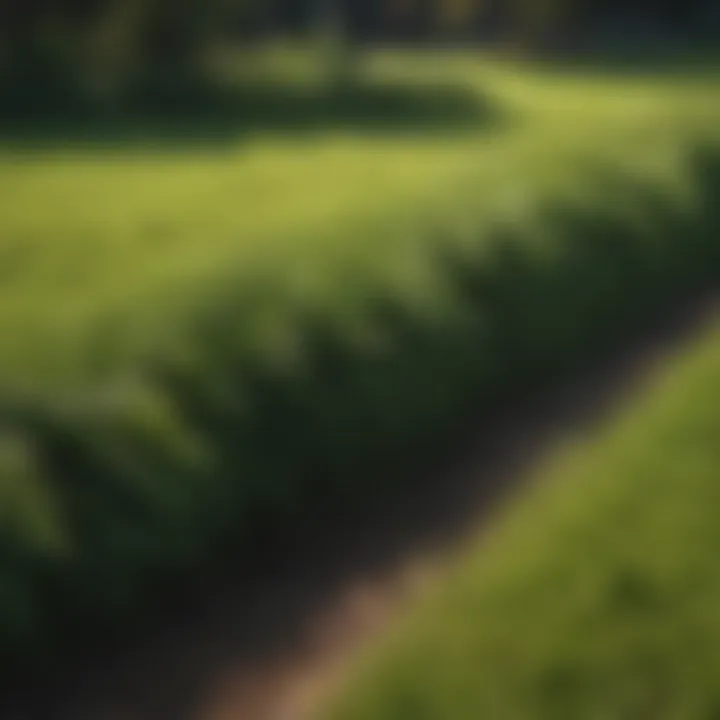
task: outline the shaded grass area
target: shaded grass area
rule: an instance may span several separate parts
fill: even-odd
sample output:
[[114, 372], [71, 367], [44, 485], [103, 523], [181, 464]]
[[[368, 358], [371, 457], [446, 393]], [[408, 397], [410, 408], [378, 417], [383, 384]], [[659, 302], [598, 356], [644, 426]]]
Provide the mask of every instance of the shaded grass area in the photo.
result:
[[[523, 130], [438, 142], [340, 136], [314, 145], [268, 145], [219, 159], [143, 154], [110, 164], [107, 155], [15, 159], [1, 169], [4, 269], [0, 293], [2, 405], [0, 472], [4, 497], [2, 523], [2, 646], [16, 662], [46, 660], [65, 642], [130, 620], [163, 585], [215, 554], [249, 542], [263, 530], [290, 527], [309, 510], [380, 492], [377, 469], [396, 468], [401, 483], [403, 460], [467, 406], [490, 403], [562, 372], [681, 297], [717, 279], [718, 165], [714, 128], [672, 89], [667, 93], [588, 89], [585, 111], [573, 93], [519, 76], [501, 79], [508, 104], [532, 120]], [[657, 128], [657, 112], [676, 110]]]
[[[317, 717], [301, 708], [320, 707], [346, 662], [353, 659], [422, 589], [416, 583], [437, 565], [444, 567], [443, 557], [492, 522], [502, 504], [510, 502], [542, 460], [573, 437], [585, 437], [635, 397], [663, 358], [697, 337], [714, 317], [716, 292], [676, 304], [641, 331], [606, 348], [577, 371], [527, 392], [509, 393], [498, 406], [481, 406], [437, 429], [431, 445], [415, 448], [412, 460], [404, 463], [403, 472], [413, 483], [375, 481], [382, 491], [317, 508], [281, 531], [268, 528], [220, 563], [204, 564], [202, 579], [197, 570], [132, 627], [122, 629], [113, 643], [106, 633], [64, 658], [51, 677], [19, 679], [0, 711], [20, 720], [97, 720], [127, 714], [138, 720], [189, 720], [212, 715], [218, 707], [242, 717]], [[320, 690], [307, 706], [295, 693], [311, 685]], [[218, 678], [232, 677], [227, 686], [218, 687]]]
[[645, 394], [627, 414], [594, 439], [559, 455], [539, 476], [537, 485], [511, 511], [479, 549], [462, 561], [449, 582], [399, 626], [376, 656], [368, 657], [328, 717], [358, 720], [508, 718], [709, 718], [717, 714], [718, 624], [718, 471], [720, 467], [720, 336], [715, 325], [712, 332], [671, 361]]
[[[165, 147], [175, 151], [234, 147], [259, 133], [298, 136], [312, 136], [335, 132], [353, 132], [380, 136], [445, 135], [449, 133], [475, 133], [486, 124], [492, 126], [502, 121], [499, 110], [470, 89], [460, 85], [424, 83], [405, 84], [359, 80], [355, 85], [334, 89], [322, 83], [279, 83], [247, 82], [226, 87], [200, 86], [177, 89], [153, 88], [128, 99], [120, 106], [94, 106], [79, 102], [69, 106], [56, 108], [35, 107], [9, 94], [0, 113], [0, 146], [14, 150], [46, 150], [76, 148], [122, 149], [135, 146], [155, 148]], [[30, 89], [30, 100], [36, 96]]]

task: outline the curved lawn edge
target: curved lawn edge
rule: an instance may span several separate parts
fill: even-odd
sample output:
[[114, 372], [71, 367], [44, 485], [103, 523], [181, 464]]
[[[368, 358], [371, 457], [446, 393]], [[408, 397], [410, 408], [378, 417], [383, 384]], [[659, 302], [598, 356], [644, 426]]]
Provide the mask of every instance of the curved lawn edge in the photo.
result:
[[482, 717], [510, 719], [588, 719], [601, 717], [704, 718], [718, 712], [717, 674], [720, 667], [720, 574], [717, 563], [720, 534], [717, 512], [720, 487], [720, 328], [715, 320], [708, 335], [666, 362], [655, 380], [625, 414], [595, 437], [558, 455], [538, 474], [532, 488], [459, 565], [449, 580], [397, 625], [382, 645], [366, 655], [322, 717], [334, 720], [468, 720]]

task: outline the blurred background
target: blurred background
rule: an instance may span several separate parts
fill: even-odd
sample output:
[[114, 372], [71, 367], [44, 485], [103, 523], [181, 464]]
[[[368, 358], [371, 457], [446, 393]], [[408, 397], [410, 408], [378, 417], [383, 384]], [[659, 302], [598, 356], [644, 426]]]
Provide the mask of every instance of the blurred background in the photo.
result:
[[294, 0], [208, 0], [204, 2], [159, 0], [3, 0], [0, 8], [2, 35], [1, 81], [3, 118], [17, 114], [65, 109], [78, 104], [121, 106], [180, 95], [220, 81], [230, 70], [251, 71], [258, 59], [252, 54], [258, 47], [281, 39], [313, 45], [322, 55], [323, 69], [331, 82], [346, 82], [353, 77], [360, 49], [367, 46], [402, 43], [425, 46], [447, 44], [504, 49], [524, 53], [564, 53], [603, 49], [636, 55], [711, 40], [718, 27], [717, 9], [711, 0], [667, 0], [662, 3], [640, 1], [618, 2], [551, 0]]
[[[718, 716], [720, 649], [717, 488], [720, 473], [719, 346], [698, 336], [715, 324], [720, 266], [720, 4], [710, 0], [0, 0], [0, 664], [0, 716], [20, 720], [304, 720], [321, 716], [317, 701], [365, 641], [380, 649], [367, 674], [359, 672], [333, 718], [380, 720], [593, 720], [707, 720]], [[456, 558], [470, 558], [441, 604], [406, 627], [405, 577], [428, 560], [443, 582]], [[470, 540], [487, 527], [500, 528], [494, 551]], [[399, 650], [383, 649], [396, 631]]]

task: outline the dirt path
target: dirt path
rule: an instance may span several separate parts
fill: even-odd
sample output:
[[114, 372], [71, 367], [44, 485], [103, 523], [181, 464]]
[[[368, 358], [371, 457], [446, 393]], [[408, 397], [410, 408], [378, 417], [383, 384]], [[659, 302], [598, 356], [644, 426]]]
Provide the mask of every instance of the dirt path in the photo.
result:
[[141, 643], [111, 658], [97, 658], [61, 680], [62, 691], [36, 688], [31, 699], [24, 691], [20, 709], [0, 711], [5, 720], [311, 720], [318, 701], [341, 679], [344, 668], [385, 625], [443, 573], [466, 540], [484, 530], [488, 513], [519, 488], [537, 463], [561, 445], [581, 436], [615, 411], [642, 386], [652, 367], [699, 331], [718, 307], [715, 295], [676, 312], [623, 351], [598, 361], [594, 368], [479, 422], [451, 453], [420, 474], [412, 495], [390, 503], [380, 497], [376, 507], [354, 518], [342, 518], [314, 530], [269, 559], [263, 575], [201, 593], [213, 597], [197, 605], [180, 623], [170, 622]]

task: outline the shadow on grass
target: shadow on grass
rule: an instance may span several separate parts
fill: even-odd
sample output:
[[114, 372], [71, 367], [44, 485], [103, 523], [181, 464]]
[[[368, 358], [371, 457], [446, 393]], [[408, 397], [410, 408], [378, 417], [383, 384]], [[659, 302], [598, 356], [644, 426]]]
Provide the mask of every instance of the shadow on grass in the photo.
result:
[[[259, 537], [257, 560], [248, 566], [231, 555], [221, 574], [225, 581], [197, 581], [169, 600], [144, 639], [135, 639], [114, 659], [101, 650], [87, 666], [63, 665], [50, 690], [39, 694], [17, 685], [18, 704], [8, 716], [20, 720], [107, 720], [122, 716], [138, 720], [191, 720], [209, 715], [256, 719], [281, 717], [299, 684], [329, 676], [363, 648], [366, 635], [377, 637], [422, 588], [411, 585], [413, 568], [435, 568], [447, 552], [453, 554], [523, 489], [529, 473], [565, 441], [603, 425], [642, 384], [644, 375], [664, 356], [696, 335], [713, 311], [712, 295], [701, 295], [696, 301], [684, 302], [651, 324], [633, 341], [597, 357], [593, 363], [556, 382], [499, 406], [488, 428], [486, 413], [470, 414], [468, 425], [417, 459], [412, 493], [387, 490], [371, 494], [361, 503], [307, 519], [283, 539], [271, 534]], [[386, 614], [373, 622], [352, 598], [368, 598]]]
[[92, 108], [76, 103], [51, 112], [29, 102], [6, 102], [6, 111], [0, 106], [0, 148], [23, 150], [43, 150], [72, 147], [125, 148], [133, 146], [188, 150], [234, 145], [259, 133], [310, 136], [335, 131], [375, 135], [401, 135], [470, 132], [496, 125], [503, 118], [499, 108], [473, 91], [462, 87], [427, 84], [360, 83], [355, 86], [336, 90], [321, 86], [241, 86], [229, 92], [197, 87], [177, 94], [164, 89], [144, 93], [122, 108]]

